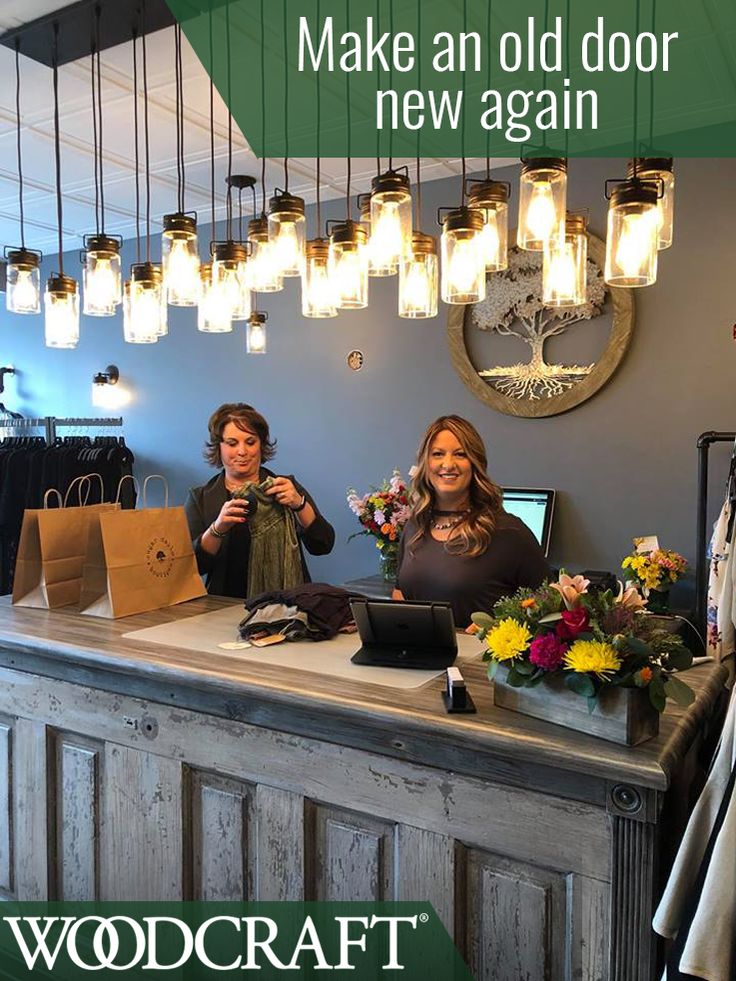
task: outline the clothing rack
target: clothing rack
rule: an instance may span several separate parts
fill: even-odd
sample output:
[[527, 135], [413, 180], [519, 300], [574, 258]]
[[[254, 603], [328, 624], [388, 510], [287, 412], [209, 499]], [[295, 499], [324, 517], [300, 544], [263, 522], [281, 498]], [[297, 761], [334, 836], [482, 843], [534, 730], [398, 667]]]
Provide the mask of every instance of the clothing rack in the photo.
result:
[[736, 454], [736, 432], [724, 432], [708, 431], [701, 434], [697, 439], [698, 459], [698, 491], [697, 508], [695, 606], [695, 622], [705, 637], [707, 606], [707, 528], [708, 462], [710, 446], [715, 443], [730, 442], [734, 443], [734, 454]]
[[55, 442], [58, 428], [97, 428], [120, 427], [124, 424], [122, 417], [100, 418], [87, 418], [81, 417], [59, 418], [51, 416], [46, 417], [13, 419], [9, 418], [0, 418], [0, 430], [10, 429], [16, 432], [34, 428], [43, 428], [45, 432], [45, 438], [48, 446]]

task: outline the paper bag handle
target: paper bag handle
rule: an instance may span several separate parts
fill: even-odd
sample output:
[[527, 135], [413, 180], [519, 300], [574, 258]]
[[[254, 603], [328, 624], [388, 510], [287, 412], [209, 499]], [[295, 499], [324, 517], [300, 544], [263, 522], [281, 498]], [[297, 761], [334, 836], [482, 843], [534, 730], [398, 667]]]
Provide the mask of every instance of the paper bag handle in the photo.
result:
[[54, 494], [56, 495], [58, 504], [57, 505], [58, 508], [62, 508], [64, 506], [62, 496], [58, 489], [54, 488], [49, 488], [45, 493], [43, 499], [43, 505], [44, 509], [48, 509], [48, 503], [49, 495]]
[[[100, 473], [95, 472], [75, 478], [70, 484], [64, 498], [63, 506], [66, 507], [70, 492], [75, 484], [79, 482], [79, 506], [86, 506], [89, 499], [89, 495], [91, 490], [91, 482], [94, 477], [99, 481], [100, 489], [100, 502], [104, 504], [104, 482]], [[82, 489], [83, 485], [85, 490], [84, 500], [82, 500]]]
[[147, 490], [149, 481], [153, 479], [159, 479], [163, 482], [164, 488], [164, 508], [168, 508], [169, 504], [169, 489], [168, 482], [164, 476], [160, 474], [151, 474], [144, 479], [143, 490], [143, 507], [147, 508]]
[[139, 496], [140, 490], [138, 481], [132, 474], [126, 474], [119, 480], [114, 503], [119, 504], [121, 491], [123, 484], [126, 480], [131, 480], [133, 483], [137, 497]]

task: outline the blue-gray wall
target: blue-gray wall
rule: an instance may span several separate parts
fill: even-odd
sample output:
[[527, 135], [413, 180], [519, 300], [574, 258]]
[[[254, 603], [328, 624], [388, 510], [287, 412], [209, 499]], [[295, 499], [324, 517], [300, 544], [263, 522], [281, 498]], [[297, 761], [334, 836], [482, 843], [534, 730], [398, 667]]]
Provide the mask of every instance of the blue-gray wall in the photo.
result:
[[[334, 554], [310, 561], [313, 577], [338, 582], [377, 571], [377, 556], [371, 541], [345, 539], [357, 526], [344, 501], [348, 485], [364, 490], [397, 467], [407, 472], [424, 427], [439, 414], [456, 411], [472, 420], [486, 440], [492, 476], [502, 484], [552, 486], [559, 491], [551, 558], [569, 568], [617, 568], [634, 535], [653, 533], [694, 561], [697, 435], [705, 429], [736, 429], [734, 319], [734, 160], [678, 160], [675, 245], [661, 256], [658, 284], [637, 294], [637, 324], [630, 350], [611, 382], [587, 403], [564, 415], [540, 420], [518, 419], [495, 413], [466, 389], [452, 368], [446, 340], [446, 306], [435, 321], [411, 322], [396, 317], [397, 279], [371, 280], [370, 308], [325, 321], [309, 321], [300, 316], [298, 280], [289, 280], [283, 293], [260, 298], [269, 315], [267, 356], [246, 356], [243, 325], [229, 335], [199, 335], [194, 311], [170, 308], [170, 336], [151, 347], [124, 344], [121, 319], [82, 318], [80, 346], [72, 352], [45, 349], [42, 319], [0, 314], [0, 364], [14, 363], [19, 373], [6, 379], [5, 404], [28, 415], [89, 415], [91, 374], [115, 362], [133, 399], [123, 410], [125, 438], [136, 454], [138, 473], [161, 472], [168, 477], [175, 502], [183, 502], [188, 487], [211, 475], [200, 456], [209, 413], [224, 400], [250, 401], [265, 414], [279, 443], [275, 466], [281, 472], [294, 473], [307, 485], [338, 532]], [[570, 162], [570, 206], [591, 210], [591, 229], [602, 238], [605, 230], [604, 180], [622, 174], [622, 161], [583, 160]], [[458, 180], [429, 183], [423, 193], [425, 231], [434, 231], [436, 207], [457, 202]], [[713, 497], [719, 498], [728, 462], [727, 446], [713, 451]], [[365, 366], [359, 373], [348, 370], [344, 358], [353, 347], [365, 352]], [[331, 202], [325, 217], [341, 217], [343, 204]], [[69, 269], [78, 269], [76, 256], [68, 256]], [[125, 263], [134, 258], [127, 245]]]

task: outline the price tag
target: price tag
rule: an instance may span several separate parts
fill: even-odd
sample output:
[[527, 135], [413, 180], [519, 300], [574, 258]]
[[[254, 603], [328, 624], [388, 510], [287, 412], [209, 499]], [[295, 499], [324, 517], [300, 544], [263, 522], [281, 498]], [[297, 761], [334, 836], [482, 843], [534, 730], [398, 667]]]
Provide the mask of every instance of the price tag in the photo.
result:
[[659, 549], [658, 537], [655, 535], [650, 535], [638, 539], [636, 546], [636, 554], [648, 554]]
[[250, 642], [244, 641], [238, 641], [234, 642], [224, 642], [217, 645], [220, 649], [227, 650], [237, 650], [249, 648], [252, 646]]

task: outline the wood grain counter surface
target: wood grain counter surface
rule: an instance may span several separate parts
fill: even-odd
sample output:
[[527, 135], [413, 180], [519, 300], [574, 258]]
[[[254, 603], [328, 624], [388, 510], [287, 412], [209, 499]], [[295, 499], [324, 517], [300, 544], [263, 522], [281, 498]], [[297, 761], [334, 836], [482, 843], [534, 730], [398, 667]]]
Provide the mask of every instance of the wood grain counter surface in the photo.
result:
[[197, 652], [124, 638], [132, 631], [216, 610], [236, 602], [210, 596], [151, 613], [115, 620], [81, 616], [70, 608], [50, 612], [11, 606], [9, 597], [0, 597], [0, 665], [17, 670], [237, 720], [472, 775], [501, 776], [509, 783], [549, 785], [550, 769], [558, 773], [561, 794], [586, 799], [598, 796], [601, 779], [665, 791], [676, 768], [713, 710], [727, 673], [721, 665], [706, 664], [690, 670], [686, 678], [698, 697], [687, 710], [668, 703], [658, 737], [638, 747], [626, 748], [495, 707], [483, 663], [464, 664], [462, 669], [479, 713], [475, 715], [447, 715], [439, 695], [444, 685], [440, 678], [418, 689], [399, 691], [375, 685], [365, 686], [316, 674], [239, 661], [231, 656]]

